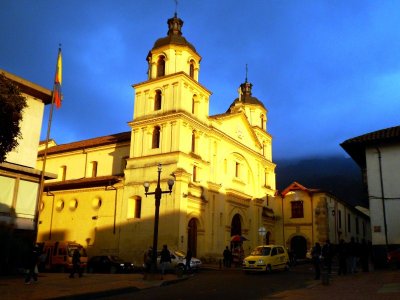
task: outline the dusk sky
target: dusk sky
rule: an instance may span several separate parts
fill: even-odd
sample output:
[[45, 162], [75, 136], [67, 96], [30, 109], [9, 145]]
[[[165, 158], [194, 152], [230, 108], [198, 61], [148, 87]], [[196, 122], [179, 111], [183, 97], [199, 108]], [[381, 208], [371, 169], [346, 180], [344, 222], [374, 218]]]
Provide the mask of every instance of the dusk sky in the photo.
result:
[[[346, 156], [339, 144], [345, 140], [375, 130], [400, 125], [400, 1], [280, 0], [180, 0], [177, 9], [178, 16], [184, 21], [182, 33], [202, 57], [199, 82], [213, 93], [210, 99], [210, 115], [224, 113], [237, 96], [238, 87], [245, 79], [248, 63], [248, 81], [253, 84], [253, 95], [263, 102], [268, 111], [268, 131], [273, 137], [273, 159], [298, 158], [336, 154]], [[145, 81], [147, 68], [146, 56], [156, 40], [167, 35], [167, 20], [175, 13], [175, 0], [79, 0], [60, 1], [50, 0], [0, 0], [0, 68], [52, 90], [58, 47], [62, 43], [63, 62], [62, 107], [54, 112], [51, 137], [60, 144], [131, 130], [127, 124], [133, 117], [133, 84]], [[46, 135], [49, 106], [43, 120], [42, 140]]]

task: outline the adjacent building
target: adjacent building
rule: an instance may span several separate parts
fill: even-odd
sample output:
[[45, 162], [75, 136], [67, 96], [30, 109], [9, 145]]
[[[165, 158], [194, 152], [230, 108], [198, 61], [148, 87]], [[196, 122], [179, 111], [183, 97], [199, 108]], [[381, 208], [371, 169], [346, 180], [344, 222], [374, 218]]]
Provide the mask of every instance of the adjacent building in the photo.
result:
[[[18, 86], [22, 95], [27, 100], [27, 106], [22, 112], [23, 117], [20, 124], [21, 136], [18, 140], [19, 144], [17, 148], [7, 154], [5, 162], [0, 164], [0, 232], [2, 245], [0, 248], [0, 271], [12, 271], [21, 264], [23, 255], [26, 255], [23, 251], [28, 244], [34, 242], [36, 238], [36, 216], [40, 187], [41, 169], [36, 167], [37, 155], [43, 116], [45, 105], [50, 104], [52, 97], [52, 92], [49, 90], [4, 70], [0, 70], [1, 74]], [[51, 174], [46, 174], [46, 178], [51, 178]]]
[[341, 144], [342, 148], [346, 151], [361, 168], [365, 182], [368, 188], [369, 206], [371, 218], [372, 241], [375, 259], [377, 265], [383, 265], [386, 261], [386, 252], [392, 248], [400, 246], [400, 230], [398, 217], [400, 214], [400, 179], [399, 175], [400, 165], [400, 126], [397, 126], [372, 132], [346, 140]]
[[356, 242], [366, 241], [371, 241], [370, 220], [366, 211], [359, 210], [350, 205], [338, 198], [330, 192], [319, 189], [311, 188], [306, 187], [297, 182], [293, 182], [276, 197], [276, 200], [281, 202], [282, 210], [276, 212], [283, 221], [282, 241], [285, 241], [285, 246], [294, 252], [298, 258], [304, 258], [308, 249], [309, 249], [317, 242], [324, 245], [328, 239], [332, 244], [337, 245], [341, 239], [348, 243], [353, 237]]

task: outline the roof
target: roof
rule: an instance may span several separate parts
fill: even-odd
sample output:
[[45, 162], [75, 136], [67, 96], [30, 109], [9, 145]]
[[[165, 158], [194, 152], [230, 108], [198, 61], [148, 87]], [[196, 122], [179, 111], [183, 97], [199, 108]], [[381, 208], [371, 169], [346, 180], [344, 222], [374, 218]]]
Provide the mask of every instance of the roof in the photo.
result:
[[[95, 147], [109, 144], [126, 142], [130, 141], [131, 137], [131, 132], [130, 131], [105, 136], [103, 136], [86, 140], [79, 141], [71, 143], [58, 145], [47, 149], [47, 154], [53, 154], [65, 152], [85, 148]], [[37, 157], [40, 157], [44, 155], [44, 150], [40, 150]]]
[[49, 90], [43, 87], [22, 78], [18, 76], [1, 69], [0, 68], [0, 73], [13, 82], [20, 88], [21, 92], [34, 97], [41, 100], [46, 104], [51, 104], [52, 100], [52, 91]]
[[315, 193], [324, 192], [320, 189], [311, 189], [304, 186], [295, 181], [287, 187], [281, 192], [281, 195], [284, 196], [291, 191], [298, 190], [305, 191], [309, 193]]
[[365, 148], [367, 147], [376, 146], [384, 144], [396, 143], [400, 142], [400, 126], [396, 126], [372, 132], [349, 139], [340, 144], [340, 145], [353, 159], [361, 168], [364, 168], [366, 163], [365, 160]]
[[112, 176], [106, 176], [86, 178], [76, 179], [70, 180], [45, 183], [44, 188], [44, 192], [51, 191], [64, 190], [82, 188], [86, 188], [102, 186], [111, 186], [116, 183], [122, 180], [123, 176], [110, 175]]
[[156, 41], [152, 49], [153, 50], [164, 46], [173, 44], [174, 45], [186, 46], [193, 50], [193, 51], [197, 53], [197, 52], [194, 46], [185, 39], [182, 35], [181, 28], [183, 25], [183, 21], [179, 18], [178, 18], [176, 12], [174, 16], [175, 17], [168, 19], [167, 23], [169, 28], [169, 29], [166, 37], [161, 38]]

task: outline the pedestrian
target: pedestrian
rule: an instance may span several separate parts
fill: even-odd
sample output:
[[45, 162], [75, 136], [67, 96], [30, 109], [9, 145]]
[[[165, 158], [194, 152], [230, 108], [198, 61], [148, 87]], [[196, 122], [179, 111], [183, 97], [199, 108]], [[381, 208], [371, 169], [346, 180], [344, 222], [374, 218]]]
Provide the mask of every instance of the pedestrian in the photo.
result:
[[150, 270], [153, 259], [152, 260], [153, 253], [153, 249], [151, 246], [145, 251], [144, 256], [144, 267], [146, 272], [149, 272]]
[[344, 239], [340, 239], [338, 247], [337, 246], [338, 260], [339, 264], [338, 275], [346, 275], [347, 273], [347, 247], [344, 241]]
[[312, 254], [312, 260], [315, 272], [315, 280], [319, 280], [320, 278], [321, 271], [320, 268], [321, 247], [319, 243], [317, 241], [312, 249], [311, 256]]
[[328, 274], [330, 274], [331, 273], [332, 261], [334, 254], [333, 247], [331, 244], [329, 239], [328, 239], [322, 248], [322, 255], [325, 267], [326, 267]]
[[361, 267], [363, 272], [369, 272], [369, 248], [367, 243], [365, 239], [362, 239], [362, 241], [360, 247], [360, 261]]
[[192, 252], [190, 248], [188, 248], [186, 255], [186, 260], [185, 269], [187, 272], [191, 270], [191, 266], [190, 264], [192, 257]]
[[231, 266], [232, 254], [227, 245], [225, 249], [223, 252], [223, 263], [224, 267], [230, 268]]
[[160, 262], [161, 266], [161, 272], [164, 276], [165, 272], [165, 271], [168, 267], [168, 266], [171, 262], [171, 255], [167, 247], [167, 245], [163, 245], [163, 249], [162, 247]]
[[80, 254], [79, 249], [75, 249], [73, 253], [72, 260], [72, 269], [69, 278], [74, 278], [74, 274], [77, 273], [78, 273], [79, 277], [82, 277], [82, 270], [80, 264], [80, 259], [81, 255]]
[[357, 264], [358, 248], [356, 243], [354, 237], [351, 237], [351, 239], [349, 243], [347, 245], [347, 254], [348, 254], [347, 258], [348, 268], [348, 272], [352, 274], [355, 273], [357, 273]]
[[33, 278], [34, 283], [38, 281], [37, 272], [38, 274], [37, 265], [39, 256], [40, 254], [38, 245], [34, 245], [29, 251], [26, 263], [26, 271], [25, 284], [31, 284]]

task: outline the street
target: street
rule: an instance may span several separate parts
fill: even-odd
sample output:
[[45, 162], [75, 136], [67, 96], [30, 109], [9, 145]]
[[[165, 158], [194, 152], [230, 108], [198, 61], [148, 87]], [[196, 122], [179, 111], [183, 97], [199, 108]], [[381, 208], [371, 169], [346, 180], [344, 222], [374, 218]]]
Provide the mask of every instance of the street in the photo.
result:
[[292, 289], [296, 289], [301, 288], [313, 283], [313, 272], [311, 264], [303, 264], [295, 267], [288, 271], [273, 272], [272, 274], [246, 274], [238, 269], [210, 270], [202, 270], [185, 280], [171, 285], [148, 289], [126, 294], [101, 298], [102, 299], [173, 299], [177, 300], [182, 299], [249, 299], [263, 299], [277, 292]]

